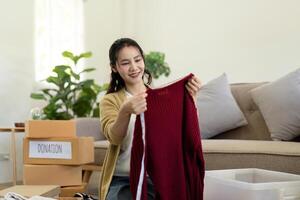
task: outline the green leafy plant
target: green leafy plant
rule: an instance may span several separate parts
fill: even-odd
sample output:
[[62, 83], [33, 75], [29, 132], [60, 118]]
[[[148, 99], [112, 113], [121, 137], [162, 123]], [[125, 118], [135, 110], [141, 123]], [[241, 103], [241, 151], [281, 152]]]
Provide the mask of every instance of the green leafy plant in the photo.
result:
[[[101, 86], [95, 83], [93, 79], [82, 80], [82, 75], [85, 73], [91, 72], [95, 70], [95, 68], [86, 68], [79, 73], [75, 73], [71, 66], [67, 65], [59, 65], [54, 67], [53, 71], [55, 75], [50, 75], [45, 81], [50, 84], [49, 88], [41, 89], [41, 91], [37, 93], [31, 93], [31, 98], [38, 100], [43, 100], [47, 102], [47, 104], [43, 109], [43, 119], [51, 119], [62, 120], [71, 119], [77, 117], [99, 117], [99, 106], [97, 103], [97, 97], [100, 92], [107, 90], [107, 83]], [[86, 52], [79, 55], [75, 55], [69, 51], [65, 51], [61, 54], [65, 57], [71, 60], [73, 67], [76, 67], [78, 61], [84, 58], [90, 58], [93, 54], [90, 52]]]
[[165, 54], [161, 52], [153, 51], [145, 55], [145, 63], [146, 67], [150, 72], [152, 75], [154, 79], [158, 79], [161, 75], [169, 76], [170, 72], [170, 68], [166, 62], [165, 61]]

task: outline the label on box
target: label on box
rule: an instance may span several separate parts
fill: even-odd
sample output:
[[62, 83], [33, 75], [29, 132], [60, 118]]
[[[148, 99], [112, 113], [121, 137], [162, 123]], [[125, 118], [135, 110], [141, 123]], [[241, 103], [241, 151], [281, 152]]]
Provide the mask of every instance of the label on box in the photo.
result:
[[71, 142], [51, 141], [29, 141], [29, 158], [41, 158], [60, 159], [72, 159], [72, 147]]

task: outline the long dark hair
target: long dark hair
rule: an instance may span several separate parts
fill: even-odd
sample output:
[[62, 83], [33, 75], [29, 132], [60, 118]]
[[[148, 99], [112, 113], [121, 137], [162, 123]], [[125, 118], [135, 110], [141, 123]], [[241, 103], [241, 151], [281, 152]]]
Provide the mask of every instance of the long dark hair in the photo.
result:
[[[116, 67], [117, 60], [119, 52], [123, 47], [130, 46], [136, 47], [139, 51], [142, 57], [144, 64], [145, 62], [144, 55], [142, 49], [137, 42], [132, 39], [128, 38], [121, 38], [117, 40], [110, 46], [109, 53], [110, 64], [111, 68]], [[115, 71], [111, 70], [111, 78], [108, 89], [106, 94], [116, 92], [120, 90], [125, 87], [125, 83], [121, 76], [120, 76], [118, 72], [113, 72]], [[146, 66], [145, 66], [143, 78], [144, 82], [145, 82], [144, 78], [148, 79], [147, 80], [146, 84], [150, 85], [152, 81], [152, 77], [150, 72], [146, 69]]]

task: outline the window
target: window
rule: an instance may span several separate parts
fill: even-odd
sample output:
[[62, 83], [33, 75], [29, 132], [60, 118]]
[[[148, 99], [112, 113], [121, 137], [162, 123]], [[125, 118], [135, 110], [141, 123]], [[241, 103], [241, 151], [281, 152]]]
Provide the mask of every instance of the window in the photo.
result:
[[35, 73], [36, 71], [35, 77], [37, 81], [45, 79], [50, 74], [53, 67], [68, 62], [62, 57], [61, 53], [66, 50], [76, 53], [82, 53], [83, 49], [83, 41], [84, 37], [83, 28], [83, 0], [65, 0], [61, 1], [47, 0], [35, 0]]

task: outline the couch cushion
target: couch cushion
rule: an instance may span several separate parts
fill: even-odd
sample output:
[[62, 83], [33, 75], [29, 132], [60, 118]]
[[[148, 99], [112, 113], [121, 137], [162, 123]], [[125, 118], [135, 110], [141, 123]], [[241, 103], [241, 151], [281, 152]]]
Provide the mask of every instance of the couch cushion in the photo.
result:
[[235, 139], [258, 140], [271, 140], [269, 131], [261, 114], [258, 108], [254, 102], [249, 92], [252, 89], [260, 86], [267, 83], [236, 83], [231, 85], [231, 90], [234, 97], [239, 106], [247, 120], [248, 125], [237, 128], [223, 133], [212, 138], [216, 139]]
[[292, 156], [300, 156], [300, 143], [296, 142], [269, 141], [244, 140], [218, 140], [211, 139], [207, 140], [202, 140], [203, 152], [208, 153], [244, 153], [249, 154], [253, 153], [264, 154], [285, 155]]
[[255, 102], [258, 106], [265, 120], [271, 134], [272, 139], [277, 140], [291, 140], [295, 138], [300, 135], [300, 68], [275, 81], [257, 88], [251, 90], [251, 94]]
[[219, 77], [209, 82], [201, 87], [197, 100], [197, 104], [199, 115], [199, 121], [201, 133], [201, 138], [210, 138], [216, 135], [225, 131], [233, 129], [248, 124], [244, 116], [232, 95], [228, 82], [226, 74], [224, 74]]
[[208, 140], [202, 140], [203, 151], [205, 163], [206, 170], [228, 169], [239, 168], [258, 168], [291, 173], [300, 174], [300, 143], [294, 142], [265, 141], [239, 140], [218, 140], [210, 139]]

